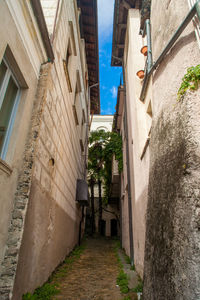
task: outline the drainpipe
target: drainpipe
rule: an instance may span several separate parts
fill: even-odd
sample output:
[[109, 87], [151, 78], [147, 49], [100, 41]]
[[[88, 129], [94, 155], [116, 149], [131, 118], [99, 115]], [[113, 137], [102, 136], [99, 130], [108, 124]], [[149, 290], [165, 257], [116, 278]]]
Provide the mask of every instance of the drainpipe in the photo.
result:
[[147, 41], [147, 46], [148, 50], [147, 55], [147, 71], [148, 73], [151, 69], [153, 63], [152, 54], [152, 50], [151, 35], [151, 28], [150, 21], [148, 18], [146, 21], [146, 25]]
[[[169, 51], [175, 43], [184, 30], [190, 22], [196, 13], [197, 13], [199, 20], [200, 18], [200, 0], [198, 0], [194, 6], [191, 9], [181, 24], [164, 49], [156, 61], [148, 71], [148, 68], [145, 76], [144, 81], [144, 82], [140, 96], [140, 100], [143, 101], [144, 101], [148, 85], [150, 78], [153, 72], [158, 66]], [[147, 22], [146, 25], [147, 27]]]
[[131, 266], [134, 266], [134, 250], [133, 233], [132, 214], [132, 208], [131, 189], [130, 170], [130, 160], [129, 145], [128, 126], [128, 122], [127, 118], [128, 114], [127, 110], [126, 91], [125, 72], [123, 59], [113, 56], [112, 55], [113, 58], [119, 60], [121, 63], [122, 61], [123, 76], [124, 96], [124, 108], [125, 112], [124, 114], [125, 118], [125, 122], [126, 142], [126, 150], [127, 166], [127, 170], [128, 190], [128, 199], [129, 219], [129, 232], [130, 252]]

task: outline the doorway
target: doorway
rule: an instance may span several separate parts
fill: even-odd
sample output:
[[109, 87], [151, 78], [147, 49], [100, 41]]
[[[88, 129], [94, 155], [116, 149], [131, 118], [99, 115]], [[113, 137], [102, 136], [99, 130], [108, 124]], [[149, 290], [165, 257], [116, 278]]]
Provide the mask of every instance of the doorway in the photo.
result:
[[111, 219], [111, 236], [117, 236], [118, 234], [117, 224], [117, 220], [115, 219]]

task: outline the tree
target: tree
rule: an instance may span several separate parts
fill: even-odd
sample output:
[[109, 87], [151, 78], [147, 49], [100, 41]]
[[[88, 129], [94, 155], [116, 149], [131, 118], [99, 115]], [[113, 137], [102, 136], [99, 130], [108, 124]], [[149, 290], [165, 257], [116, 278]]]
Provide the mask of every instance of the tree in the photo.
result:
[[[121, 172], [123, 164], [122, 149], [122, 141], [121, 137], [118, 133], [112, 132], [105, 132], [104, 130], [92, 131], [89, 140], [89, 148], [88, 167], [89, 183], [91, 187], [91, 207], [94, 207], [94, 196], [93, 189], [95, 183], [98, 183], [99, 193], [99, 213], [98, 228], [98, 232], [101, 233], [102, 215], [102, 203], [101, 186], [103, 182], [104, 191], [103, 196], [104, 203], [107, 203], [108, 199], [110, 195], [110, 190], [112, 174], [112, 159], [114, 154], [118, 164], [119, 172]], [[95, 218], [94, 215], [94, 211], [92, 208], [92, 221], [93, 223]], [[92, 231], [94, 228], [94, 224], [92, 224]]]

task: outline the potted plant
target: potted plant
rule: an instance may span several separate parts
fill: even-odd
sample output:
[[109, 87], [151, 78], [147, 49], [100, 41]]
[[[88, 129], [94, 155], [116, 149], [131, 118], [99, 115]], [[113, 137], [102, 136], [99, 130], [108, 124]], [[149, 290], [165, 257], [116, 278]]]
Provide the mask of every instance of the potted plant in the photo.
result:
[[144, 71], [145, 70], [140, 70], [135, 74], [141, 79], [143, 79], [145, 74]]
[[145, 56], [147, 56], [148, 48], [147, 46], [143, 46], [141, 49], [141, 53]]

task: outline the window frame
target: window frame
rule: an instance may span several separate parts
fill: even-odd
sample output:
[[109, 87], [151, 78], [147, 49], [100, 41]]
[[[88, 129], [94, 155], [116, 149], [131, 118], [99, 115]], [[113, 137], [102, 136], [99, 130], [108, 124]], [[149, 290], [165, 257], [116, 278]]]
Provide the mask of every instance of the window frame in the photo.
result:
[[7, 68], [2, 84], [0, 88], [0, 111], [5, 97], [10, 78], [12, 78], [18, 89], [15, 97], [14, 102], [9, 119], [8, 125], [3, 143], [2, 148], [0, 151], [0, 158], [5, 161], [8, 150], [8, 148], [11, 136], [13, 129], [14, 124], [16, 117], [17, 110], [21, 95], [21, 88], [13, 73], [11, 68], [4, 56], [2, 60], [1, 61], [1, 65], [3, 61]]

